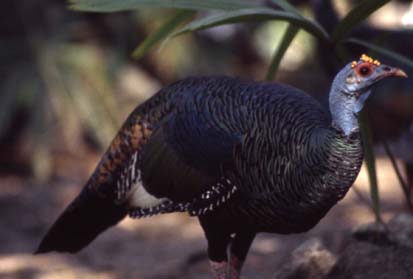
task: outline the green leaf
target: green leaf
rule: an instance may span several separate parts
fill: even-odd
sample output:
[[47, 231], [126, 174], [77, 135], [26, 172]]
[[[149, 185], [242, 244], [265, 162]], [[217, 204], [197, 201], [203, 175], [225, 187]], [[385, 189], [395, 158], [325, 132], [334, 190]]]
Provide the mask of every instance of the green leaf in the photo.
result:
[[174, 29], [183, 22], [187, 20], [193, 16], [197, 12], [186, 10], [179, 10], [171, 17], [158, 28], [155, 32], [146, 37], [144, 41], [133, 51], [132, 55], [136, 60], [142, 57], [156, 44], [173, 32]]
[[51, 166], [50, 146], [47, 141], [51, 138], [48, 134], [48, 127], [50, 127], [50, 112], [47, 108], [47, 104], [49, 100], [47, 95], [45, 82], [40, 76], [33, 80], [32, 88], [33, 91], [30, 93], [34, 95], [32, 106], [35, 107], [30, 110], [30, 126], [33, 138], [33, 151], [31, 158], [31, 162], [35, 179], [40, 184], [44, 183], [51, 175]]
[[296, 26], [291, 24], [289, 24], [284, 34], [281, 42], [278, 46], [275, 52], [270, 66], [266, 75], [265, 79], [269, 81], [274, 79], [275, 74], [277, 71], [283, 57], [299, 30], [300, 29]]
[[315, 22], [290, 12], [281, 11], [264, 8], [257, 8], [253, 9], [245, 9], [233, 11], [216, 13], [213, 14], [192, 22], [183, 28], [172, 34], [171, 36], [177, 36], [189, 32], [210, 28], [210, 27], [228, 24], [255, 21], [276, 20], [281, 20], [289, 22], [305, 30], [319, 39], [323, 41], [328, 41], [329, 39], [328, 35], [324, 29]]
[[248, 8], [262, 6], [255, 1], [251, 0], [172, 0], [69, 0], [70, 6], [71, 9], [80, 11], [99, 12], [111, 12], [133, 10], [144, 8], [173, 8], [193, 10], [232, 10]]
[[2, 137], [8, 127], [9, 123], [10, 123], [15, 111], [18, 106], [18, 87], [24, 79], [22, 77], [20, 71], [15, 70], [16, 74], [11, 75], [9, 78], [4, 81], [1, 87], [0, 102], [0, 137]]
[[405, 56], [399, 54], [393, 51], [375, 44], [358, 39], [354, 38], [350, 38], [344, 41], [347, 43], [352, 43], [360, 45], [368, 48], [376, 52], [400, 62], [404, 64], [409, 67], [413, 68], [413, 60]]
[[291, 4], [287, 1], [283, 0], [271, 0], [271, 2], [278, 6], [282, 9], [289, 12], [294, 13], [298, 15], [301, 15], [300, 11], [297, 9]]
[[371, 129], [368, 123], [366, 112], [362, 111], [359, 117], [360, 128], [361, 132], [364, 150], [364, 157], [366, 164], [370, 185], [370, 193], [372, 201], [376, 222], [382, 222], [380, 206], [380, 198], [378, 185], [377, 180], [377, 174], [375, 162], [375, 155], [373, 150], [372, 143]]
[[409, 187], [407, 183], [404, 179], [398, 166], [395, 158], [386, 140], [382, 139], [382, 143], [385, 151], [391, 162], [393, 168], [398, 179], [404, 195], [406, 204], [407, 204], [408, 208], [411, 213], [413, 212], [413, 205], [411, 200], [409, 191]]
[[333, 32], [332, 36], [333, 42], [337, 42], [343, 38], [356, 26], [374, 12], [392, 0], [364, 0], [351, 10], [338, 24]]

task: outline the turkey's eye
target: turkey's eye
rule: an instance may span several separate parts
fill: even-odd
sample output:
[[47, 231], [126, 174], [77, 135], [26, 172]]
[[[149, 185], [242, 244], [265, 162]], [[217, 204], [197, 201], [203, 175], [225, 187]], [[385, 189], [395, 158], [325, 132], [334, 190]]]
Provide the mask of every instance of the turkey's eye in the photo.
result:
[[365, 76], [369, 75], [371, 71], [369, 67], [361, 67], [359, 71], [360, 75]]
[[360, 64], [356, 67], [355, 71], [357, 75], [357, 76], [362, 77], [366, 77], [370, 76], [375, 68], [375, 66], [370, 63], [365, 62], [365, 63]]

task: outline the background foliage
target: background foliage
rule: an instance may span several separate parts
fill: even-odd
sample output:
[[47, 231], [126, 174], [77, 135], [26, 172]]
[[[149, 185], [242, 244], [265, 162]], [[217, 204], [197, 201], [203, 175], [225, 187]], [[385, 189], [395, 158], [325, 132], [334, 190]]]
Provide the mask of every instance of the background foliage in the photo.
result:
[[[0, 138], [9, 138], [17, 117], [25, 118], [29, 140], [21, 155], [32, 162], [28, 168], [39, 181], [44, 181], [53, 174], [53, 162], [50, 143], [53, 129], [60, 131], [57, 136], [66, 145], [76, 148], [80, 143], [73, 140], [73, 134], [81, 134], [94, 148], [103, 149], [112, 138], [129, 108], [133, 107], [130, 98], [119, 85], [121, 77], [133, 75], [132, 70], [124, 67], [124, 61], [135, 59], [151, 74], [156, 72], [162, 82], [168, 82], [190, 74], [212, 74], [217, 67], [224, 73], [248, 76], [259, 79], [274, 80], [285, 54], [289, 49], [298, 52], [294, 47], [294, 40], [301, 35], [300, 43], [307, 41], [317, 46], [306, 52], [315, 59], [316, 53], [324, 53], [320, 57], [321, 65], [330, 75], [344, 64], [360, 55], [362, 51], [401, 65], [410, 72], [413, 67], [413, 59], [386, 44], [386, 40], [396, 34], [413, 32], [409, 30], [388, 31], [383, 35], [379, 31], [370, 36], [361, 36], [365, 20], [376, 11], [391, 1], [389, 0], [369, 0], [357, 1], [345, 15], [334, 24], [327, 24], [318, 18], [315, 9], [311, 18], [308, 8], [301, 9], [285, 0], [259, 1], [233, 0], [207, 1], [187, 0], [71, 0], [69, 6], [74, 12], [70, 17], [83, 22], [84, 30], [64, 21], [52, 16], [48, 20], [59, 23], [42, 30], [38, 29], [24, 37], [26, 47], [18, 46], [22, 43], [13, 39], [5, 40], [5, 45], [15, 49], [17, 55], [24, 52], [28, 59], [13, 60], [13, 71], [6, 72], [0, 97]], [[379, 195], [372, 142], [372, 134], [368, 116], [363, 115], [362, 123], [373, 205], [377, 220], [379, 220]], [[237, 69], [228, 69], [228, 63], [237, 56], [246, 56]], [[399, 174], [408, 203], [411, 208], [409, 183]], [[95, 34], [86, 28], [95, 29], [107, 34], [98, 34], [96, 42], [90, 37], [85, 45], [85, 37]], [[97, 13], [116, 13], [118, 17], [109, 22]], [[136, 38], [124, 39], [123, 35], [132, 29], [142, 28], [136, 31]], [[100, 27], [85, 23], [91, 18], [100, 20]], [[265, 54], [258, 57], [248, 48], [258, 48]], [[26, 5], [19, 16], [23, 19], [31, 4]], [[313, 69], [305, 68], [310, 79], [323, 79], [308, 73]], [[256, 70], [260, 63], [266, 65], [267, 70]], [[26, 33], [28, 29], [23, 20], [21, 32]], [[243, 39], [243, 45], [230, 43]], [[275, 41], [266, 40], [266, 36], [276, 37]], [[144, 99], [148, 96], [140, 92], [140, 99]], [[391, 150], [386, 146], [387, 153], [392, 157]], [[103, 43], [101, 38], [109, 40], [109, 44]], [[194, 61], [198, 61], [197, 68], [192, 65]], [[82, 31], [75, 35], [74, 29]], [[228, 47], [223, 47], [223, 43], [229, 43]], [[157, 57], [157, 62], [153, 62], [153, 57]]]
[[[127, 219], [106, 232], [83, 251], [75, 255], [51, 254], [40, 256], [31, 256], [39, 240], [57, 216], [78, 192], [92, 172], [108, 144], [130, 111], [165, 85], [191, 75], [228, 75], [257, 80], [267, 79], [290, 84], [311, 94], [327, 107], [327, 95], [333, 76], [347, 62], [356, 59], [364, 52], [391, 65], [397, 65], [411, 75], [413, 42], [412, 25], [401, 25], [402, 14], [405, 23], [413, 22], [413, 16], [407, 14], [412, 0], [375, 1], [359, 0], [326, 0], [252, 1], [224, 0], [220, 1], [180, 0], [97, 0], [93, 1], [39, 0], [22, 1], [4, 0], [0, 12], [0, 241], [0, 278], [209, 278], [205, 238], [196, 220], [184, 214], [170, 214], [137, 221]], [[290, 254], [307, 239], [316, 237], [338, 255], [349, 242], [351, 232], [360, 225], [379, 218], [379, 209], [383, 220], [392, 227], [388, 220], [411, 207], [413, 172], [413, 93], [413, 78], [388, 80], [376, 88], [365, 109], [363, 121], [368, 149], [366, 160], [369, 164], [371, 184], [368, 179], [365, 163], [355, 184], [340, 204], [332, 209], [315, 228], [304, 234], [292, 235], [260, 234], [254, 242], [243, 273], [247, 278], [269, 278], [284, 264], [291, 267]], [[384, 276], [380, 267], [405, 272], [389, 263], [408, 257], [397, 257], [387, 251], [398, 248], [383, 245], [384, 241], [372, 252], [369, 269]], [[352, 251], [349, 258], [354, 262], [359, 262]]]

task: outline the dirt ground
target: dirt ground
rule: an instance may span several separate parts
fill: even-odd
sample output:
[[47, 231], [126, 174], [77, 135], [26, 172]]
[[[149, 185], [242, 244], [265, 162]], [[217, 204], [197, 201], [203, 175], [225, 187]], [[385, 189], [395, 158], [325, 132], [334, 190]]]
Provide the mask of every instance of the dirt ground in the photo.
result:
[[[84, 250], [77, 254], [60, 254], [54, 253], [36, 256], [31, 255], [42, 236], [58, 215], [78, 191], [91, 171], [80, 164], [71, 167], [72, 174], [58, 176], [45, 186], [35, 186], [30, 180], [12, 176], [0, 177], [0, 278], [9, 279], [32, 279], [113, 278], [157, 278], [211, 278], [206, 253], [206, 242], [196, 219], [183, 214], [171, 214], [140, 220], [126, 219], [115, 227], [108, 230]], [[288, 262], [291, 251], [306, 239], [319, 236], [330, 250], [339, 251], [350, 237], [351, 231], [356, 225], [374, 220], [371, 210], [354, 191], [350, 190], [345, 199], [332, 209], [328, 215], [312, 230], [304, 234], [286, 235], [260, 234], [254, 242], [243, 270], [243, 278], [270, 278], [281, 264]], [[380, 159], [377, 166], [381, 193], [383, 218], [386, 219], [403, 210], [403, 198], [397, 181], [389, 162], [384, 159]], [[355, 184], [358, 191], [368, 198], [368, 180], [364, 167]]]

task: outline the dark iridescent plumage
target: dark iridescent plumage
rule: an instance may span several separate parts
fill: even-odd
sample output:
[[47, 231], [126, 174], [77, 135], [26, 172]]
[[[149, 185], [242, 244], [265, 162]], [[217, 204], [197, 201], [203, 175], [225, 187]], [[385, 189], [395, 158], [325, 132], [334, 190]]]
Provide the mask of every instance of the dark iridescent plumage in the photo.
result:
[[[358, 133], [353, 134], [351, 139], [330, 127], [331, 123], [327, 115], [313, 99], [297, 89], [283, 85], [240, 81], [232, 78], [219, 77], [215, 78], [194, 78], [181, 81], [163, 90], [158, 98], [165, 94], [169, 108], [154, 135], [154, 146], [143, 147], [143, 159], [141, 166], [143, 181], [148, 191], [158, 197], [168, 197], [174, 201], [185, 202], [197, 199], [222, 177], [228, 178], [237, 188], [236, 194], [228, 204], [224, 214], [234, 211], [243, 221], [247, 221], [261, 230], [281, 232], [303, 231], [320, 219], [325, 212], [343, 196], [354, 180], [361, 164], [362, 154]], [[197, 174], [195, 179], [188, 179], [186, 167]], [[348, 155], [347, 166], [341, 159]], [[340, 178], [336, 179], [336, 170], [341, 172]], [[150, 106], [151, 100], [142, 106]], [[154, 155], [158, 151], [159, 156]]]
[[[353, 126], [352, 102], [360, 106], [357, 95], [343, 95], [338, 91], [332, 93], [332, 112], [337, 111], [341, 102], [351, 105], [338, 116], [333, 114], [333, 121], [314, 99], [297, 89], [281, 84], [246, 81], [227, 77], [197, 77], [183, 80], [166, 87], [133, 111], [114, 140], [82, 192], [64, 212], [42, 241], [37, 252], [60, 251], [74, 252], [84, 247], [102, 231], [128, 215], [135, 218], [176, 211], [187, 211], [192, 215], [197, 215], [208, 239], [208, 253], [217, 277], [226, 278], [226, 272], [220, 273], [221, 264], [227, 261], [226, 249], [230, 241], [232, 257], [230, 265], [237, 276], [254, 236], [258, 232], [292, 233], [306, 231], [315, 225], [337, 201], [343, 198], [359, 172], [363, 156], [358, 129]], [[336, 79], [334, 84], [339, 84], [351, 69], [348, 65], [341, 77]]]

